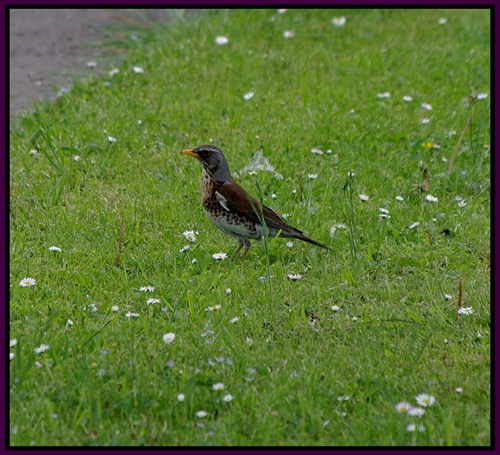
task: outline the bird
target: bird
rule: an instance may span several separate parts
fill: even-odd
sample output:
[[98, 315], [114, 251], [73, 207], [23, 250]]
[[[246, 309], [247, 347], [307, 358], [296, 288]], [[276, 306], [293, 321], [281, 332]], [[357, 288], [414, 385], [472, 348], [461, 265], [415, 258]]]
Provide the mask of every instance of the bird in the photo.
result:
[[286, 223], [275, 211], [248, 195], [244, 189], [233, 180], [227, 161], [221, 149], [212, 145], [202, 145], [192, 149], [181, 150], [181, 154], [196, 158], [201, 164], [203, 168], [201, 182], [201, 200], [204, 212], [209, 221], [224, 233], [237, 239], [238, 247], [232, 256], [231, 261], [235, 258], [242, 248], [245, 248], [242, 259], [246, 256], [251, 245], [250, 239], [260, 240], [265, 233], [263, 222], [267, 228], [267, 234], [270, 238], [276, 236], [299, 239], [327, 250], [330, 248], [306, 236], [299, 230]]

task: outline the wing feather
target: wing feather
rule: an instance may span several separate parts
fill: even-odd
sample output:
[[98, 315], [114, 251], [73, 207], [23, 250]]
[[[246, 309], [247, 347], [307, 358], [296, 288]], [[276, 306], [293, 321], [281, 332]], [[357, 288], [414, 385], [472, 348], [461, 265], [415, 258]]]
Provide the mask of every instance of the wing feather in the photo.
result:
[[263, 215], [267, 226], [288, 233], [302, 234], [302, 232], [286, 223], [275, 211], [264, 205], [262, 205], [254, 198], [250, 197], [235, 181], [231, 180], [222, 184], [217, 191], [216, 196], [219, 202], [226, 211], [234, 210], [240, 212], [253, 221], [259, 222]]

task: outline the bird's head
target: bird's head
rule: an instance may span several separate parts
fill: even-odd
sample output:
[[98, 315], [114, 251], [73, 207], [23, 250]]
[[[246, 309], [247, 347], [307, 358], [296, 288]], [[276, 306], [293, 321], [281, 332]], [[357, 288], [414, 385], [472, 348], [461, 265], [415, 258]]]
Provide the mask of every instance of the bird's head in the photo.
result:
[[202, 145], [192, 149], [186, 149], [180, 153], [197, 158], [201, 163], [203, 167], [213, 179], [219, 182], [224, 182], [232, 179], [227, 162], [223, 153], [218, 147], [210, 145]]

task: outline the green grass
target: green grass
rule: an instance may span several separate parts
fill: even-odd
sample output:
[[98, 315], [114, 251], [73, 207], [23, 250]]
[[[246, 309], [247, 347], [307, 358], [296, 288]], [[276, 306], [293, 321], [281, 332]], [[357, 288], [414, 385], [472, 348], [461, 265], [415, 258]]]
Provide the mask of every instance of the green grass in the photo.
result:
[[[489, 12], [485, 10], [292, 10], [237, 10], [214, 12], [152, 32], [141, 31], [115, 76], [89, 77], [51, 105], [38, 106], [36, 113], [15, 120], [11, 126], [10, 199], [10, 338], [17, 340], [10, 365], [10, 443], [15, 446], [71, 445], [360, 446], [484, 446], [490, 444], [490, 98], [467, 104], [469, 95], [490, 92]], [[255, 244], [244, 261], [213, 261], [212, 253], [233, 253], [237, 242], [219, 233], [204, 217], [199, 200], [200, 164], [179, 154], [180, 150], [211, 142], [223, 148], [236, 180], [256, 197], [260, 189], [264, 201], [309, 236], [333, 248], [328, 252], [296, 240], [289, 249], [284, 239], [270, 239], [267, 247]], [[418, 393], [430, 393], [437, 399], [421, 419], [396, 413], [394, 406], [401, 401], [414, 402]], [[259, 150], [284, 178], [269, 172], [237, 175]], [[473, 307], [473, 315], [457, 315], [459, 281], [463, 283], [462, 307]], [[428, 193], [419, 192], [424, 167], [430, 172]], [[344, 14], [348, 19], [344, 27], [333, 27], [331, 19]], [[123, 245], [118, 267], [114, 266], [123, 221]], [[23, 288], [18, 284], [24, 277], [36, 278], [36, 286]], [[455, 147], [470, 115], [471, 119], [449, 169]], [[183, 236], [185, 229], [199, 232], [191, 244]], [[411, 422], [421, 423], [426, 431], [407, 432]], [[214, 44], [218, 34], [230, 38], [225, 47]], [[169, 346], [161, 340], [168, 331], [177, 336]], [[51, 348], [42, 354], [33, 352], [43, 342]], [[379, 207], [389, 210], [390, 219], [379, 218]], [[211, 390], [218, 381], [226, 385], [223, 393]], [[287, 273], [302, 273], [300, 281], [288, 280]], [[227, 404], [220, 399], [227, 391], [235, 398]], [[151, 293], [138, 291], [145, 284], [157, 288]], [[146, 305], [148, 297], [161, 299], [160, 304]], [[286, 29], [296, 33], [290, 40], [282, 37]], [[313, 146], [332, 153], [311, 154]], [[426, 193], [438, 198], [438, 203], [425, 201]], [[243, 95], [252, 90], [255, 97], [245, 102]], [[455, 196], [464, 198], [466, 207], [459, 207]], [[206, 418], [195, 417], [198, 410], [208, 411]], [[132, 66], [144, 68], [144, 74], [133, 73]], [[425, 111], [420, 103], [431, 103], [433, 110]], [[187, 242], [192, 249], [178, 252]], [[390, 98], [376, 97], [387, 90]], [[370, 195], [364, 203], [357, 195]]]

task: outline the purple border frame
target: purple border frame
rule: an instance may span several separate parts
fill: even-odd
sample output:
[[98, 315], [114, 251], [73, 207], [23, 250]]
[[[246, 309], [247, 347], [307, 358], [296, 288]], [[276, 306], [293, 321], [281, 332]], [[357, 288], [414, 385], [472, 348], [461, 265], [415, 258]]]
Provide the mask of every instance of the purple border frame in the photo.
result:
[[[167, 8], [206, 7], [217, 8], [249, 6], [259, 6], [271, 8], [281, 6], [310, 8], [314, 7], [337, 8], [368, 7], [405, 7], [450, 8], [457, 7], [490, 8], [492, 12], [491, 35], [493, 64], [492, 69], [493, 88], [490, 95], [494, 98], [492, 117], [493, 125], [491, 142], [492, 180], [492, 196], [491, 215], [493, 231], [491, 240], [493, 257], [498, 257], [499, 247], [495, 239], [500, 230], [495, 218], [495, 205], [497, 201], [497, 188], [494, 177], [500, 175], [499, 162], [495, 157], [496, 143], [494, 131], [500, 130], [500, 126], [495, 114], [498, 110], [498, 99], [496, 92], [498, 73], [496, 66], [498, 62], [495, 58], [496, 26], [500, 25], [500, 7], [496, 8], [498, 0], [479, 0], [475, 2], [460, 0], [411, 0], [407, 2], [388, 0], [381, 2], [370, 0], [356, 0], [338, 2], [325, 0], [314, 1], [310, 4], [295, 0], [275, 0], [271, 2], [266, 0], [219, 1], [187, 0], [182, 2], [148, 1], [144, 3], [128, 0], [109, 0], [104, 3], [98, 0], [83, 0], [73, 3], [61, 0], [44, 1], [36, 0], [0, 0], [0, 32], [0, 38], [3, 42], [0, 48], [0, 71], [3, 90], [0, 90], [0, 137], [4, 138], [4, 147], [1, 151], [3, 164], [0, 168], [0, 179], [3, 189], [0, 193], [1, 215], [0, 233], [4, 256], [0, 262], [0, 286], [4, 296], [0, 300], [0, 310], [4, 317], [0, 317], [0, 333], [5, 334], [0, 339], [0, 454], [13, 453], [21, 455], [34, 452], [49, 455], [56, 451], [88, 453], [113, 452], [117, 450], [138, 453], [146, 453], [152, 450], [173, 454], [200, 453], [208, 450], [256, 452], [263, 453], [273, 451], [303, 453], [314, 451], [359, 454], [377, 450], [392, 451], [410, 451], [417, 454], [431, 454], [438, 451], [453, 451], [469, 453], [495, 452], [496, 436], [500, 430], [497, 417], [498, 406], [496, 390], [498, 365], [494, 362], [492, 373], [492, 424], [491, 447], [463, 448], [405, 448], [401, 447], [389, 448], [292, 448], [250, 447], [232, 448], [228, 447], [200, 448], [191, 447], [181, 448], [90, 448], [72, 447], [50, 448], [14, 448], [7, 445], [9, 434], [7, 427], [8, 419], [7, 408], [8, 400], [7, 369], [9, 364], [7, 358], [9, 334], [8, 327], [9, 316], [8, 307], [9, 295], [8, 291], [9, 237], [8, 206], [9, 184], [9, 144], [8, 131], [9, 114], [8, 103], [9, 97], [7, 48], [9, 41], [8, 12], [10, 8], [48, 7], [65, 8], [74, 8], [92, 6], [100, 8], [127, 7], [148, 8], [157, 8], [163, 6]], [[495, 360], [495, 337], [498, 324], [497, 313], [492, 305], [493, 326], [491, 331], [493, 338], [491, 357]], [[491, 295], [495, 296], [496, 272], [495, 260], [491, 268], [493, 276]]]

